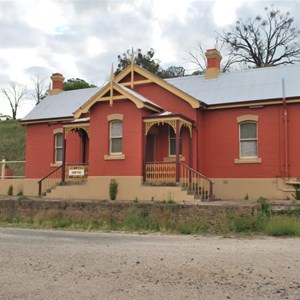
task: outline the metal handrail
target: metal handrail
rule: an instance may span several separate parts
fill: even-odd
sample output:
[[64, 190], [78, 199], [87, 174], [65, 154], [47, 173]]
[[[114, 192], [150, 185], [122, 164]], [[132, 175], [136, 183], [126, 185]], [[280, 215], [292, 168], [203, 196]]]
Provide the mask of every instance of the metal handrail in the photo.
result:
[[[39, 196], [41, 196], [43, 192], [43, 182], [47, 180], [47, 179], [52, 180], [52, 184], [49, 184], [46, 188], [50, 189], [54, 187], [58, 182], [64, 182], [65, 180], [64, 176], [65, 177], [62, 173], [64, 169], [63, 168], [64, 165], [64, 168], [72, 166], [88, 166], [88, 164], [84, 163], [70, 163], [63, 165], [63, 164], [53, 170], [48, 174], [38, 181], [39, 189]], [[52, 175], [57, 173], [59, 171], [61, 172], [56, 176], [53, 177], [55, 178], [51, 178]], [[45, 191], [45, 188], [44, 189]]]
[[191, 193], [200, 197], [200, 200], [211, 200], [213, 196], [213, 183], [209, 178], [185, 164], [181, 162], [180, 161], [181, 171], [180, 173], [181, 177], [181, 181], [182, 185], [188, 189]]
[[[41, 196], [43, 191], [42, 187], [42, 183], [47, 179], [50, 179], [48, 178], [59, 170], [62, 169], [63, 165], [60, 165], [60, 166], [53, 170], [48, 174], [38, 181], [39, 189], [39, 196]], [[60, 177], [59, 180], [61, 179]]]

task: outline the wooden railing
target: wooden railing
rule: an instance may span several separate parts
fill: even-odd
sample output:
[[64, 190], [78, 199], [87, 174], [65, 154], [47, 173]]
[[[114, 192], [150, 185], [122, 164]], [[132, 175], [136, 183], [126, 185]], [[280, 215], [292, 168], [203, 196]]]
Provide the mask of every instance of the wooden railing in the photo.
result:
[[[185, 164], [180, 162], [179, 165], [179, 173], [180, 183], [183, 189], [185, 189], [188, 193], [193, 195], [198, 198], [202, 201], [208, 201], [212, 199], [213, 191], [213, 185], [212, 181], [208, 178]], [[176, 183], [176, 162], [169, 163], [165, 162], [148, 162], [145, 166], [145, 182], [148, 183], [165, 184], [172, 183]]]
[[158, 162], [149, 162], [145, 164], [145, 182], [150, 183], [176, 183], [176, 163]]
[[88, 165], [84, 164], [66, 164], [64, 169], [62, 165], [52, 171], [40, 180], [38, 181], [39, 189], [39, 196], [44, 195], [48, 192], [50, 192], [54, 187], [63, 182], [80, 182], [85, 181], [88, 175]]
[[212, 199], [213, 191], [213, 184], [211, 180], [205, 176], [186, 165], [182, 163], [180, 163], [180, 181], [183, 188], [187, 190], [187, 192], [194, 195], [202, 201], [208, 201]]

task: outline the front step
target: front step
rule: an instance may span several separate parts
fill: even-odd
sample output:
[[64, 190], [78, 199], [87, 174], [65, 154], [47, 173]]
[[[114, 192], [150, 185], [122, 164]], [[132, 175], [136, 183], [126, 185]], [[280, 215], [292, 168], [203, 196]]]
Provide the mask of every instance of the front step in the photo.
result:
[[[194, 195], [194, 199], [198, 199], [202, 201], [210, 201], [209, 196], [209, 192], [204, 190], [203, 193], [201, 189], [200, 193], [197, 193], [198, 187], [194, 185], [194, 189], [193, 189], [186, 184], [182, 184], [181, 187], [182, 190], [187, 192], [187, 195]], [[205, 197], [202, 197], [203, 196]]]
[[41, 196], [45, 197], [45, 195], [46, 197], [48, 193], [49, 194], [59, 186], [75, 186], [84, 185], [86, 182], [86, 180], [82, 181], [71, 181], [59, 182], [55, 184], [55, 185], [50, 188], [47, 189], [45, 193], [44, 191]]

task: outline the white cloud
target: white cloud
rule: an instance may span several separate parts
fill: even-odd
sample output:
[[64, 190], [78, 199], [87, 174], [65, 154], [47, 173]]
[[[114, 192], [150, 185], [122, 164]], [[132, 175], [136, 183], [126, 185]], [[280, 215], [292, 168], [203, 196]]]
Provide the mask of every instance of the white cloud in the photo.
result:
[[214, 20], [217, 25], [217, 26], [222, 27], [229, 24], [233, 23], [237, 18], [236, 11], [245, 1], [246, 0], [225, 0], [227, 1], [221, 0], [216, 0], [213, 7], [213, 16]]
[[25, 22], [31, 26], [40, 30], [45, 33], [50, 34], [61, 34], [68, 29], [67, 25], [68, 21], [67, 16], [69, 16], [70, 12], [67, 8], [65, 4], [63, 5], [57, 5], [57, 3], [49, 0], [45, 0], [41, 1], [31, 1], [27, 2], [24, 6], [23, 12], [21, 17]]

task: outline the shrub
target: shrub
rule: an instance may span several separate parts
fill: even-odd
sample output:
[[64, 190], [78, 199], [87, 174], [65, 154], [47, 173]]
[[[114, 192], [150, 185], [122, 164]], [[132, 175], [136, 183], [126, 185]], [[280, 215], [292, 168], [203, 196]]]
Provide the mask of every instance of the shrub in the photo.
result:
[[10, 185], [7, 192], [7, 195], [12, 196], [13, 194], [13, 187], [14, 186]]
[[116, 200], [116, 198], [118, 191], [118, 184], [116, 180], [114, 179], [113, 178], [110, 182], [109, 189], [109, 193], [111, 201], [112, 200]]
[[300, 200], [300, 184], [295, 184], [293, 185], [295, 189], [295, 195], [293, 195], [296, 200]]
[[268, 201], [269, 200], [263, 197], [260, 197], [259, 199], [258, 197], [257, 204], [258, 202], [261, 206], [261, 212], [269, 216], [270, 214], [270, 205]]

